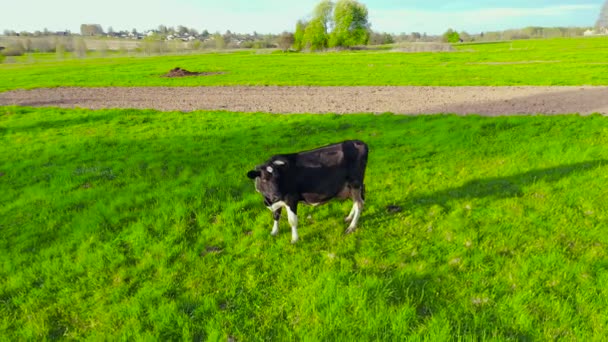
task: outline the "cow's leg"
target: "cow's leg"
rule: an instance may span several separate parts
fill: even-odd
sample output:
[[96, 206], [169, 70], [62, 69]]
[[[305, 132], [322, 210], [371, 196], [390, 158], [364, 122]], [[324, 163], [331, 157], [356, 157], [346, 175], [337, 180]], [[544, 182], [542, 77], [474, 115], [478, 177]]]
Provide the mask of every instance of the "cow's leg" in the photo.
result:
[[271, 235], [275, 236], [278, 234], [279, 230], [279, 222], [281, 215], [282, 208], [281, 207], [273, 211], [273, 215], [274, 221], [273, 227], [271, 233]]
[[364, 201], [362, 195], [362, 187], [352, 189], [353, 208], [354, 213], [350, 224], [346, 231], [347, 234], [353, 232], [356, 228], [359, 219], [363, 208]]
[[356, 208], [356, 204], [354, 203], [353, 202], [353, 206], [350, 212], [346, 218], [345, 217], [345, 222], [349, 222], [352, 221]]
[[292, 238], [291, 243], [296, 243], [298, 239], [297, 224], [298, 224], [297, 211], [297, 202], [292, 201], [288, 203], [286, 207], [288, 215], [288, 220], [292, 230]]

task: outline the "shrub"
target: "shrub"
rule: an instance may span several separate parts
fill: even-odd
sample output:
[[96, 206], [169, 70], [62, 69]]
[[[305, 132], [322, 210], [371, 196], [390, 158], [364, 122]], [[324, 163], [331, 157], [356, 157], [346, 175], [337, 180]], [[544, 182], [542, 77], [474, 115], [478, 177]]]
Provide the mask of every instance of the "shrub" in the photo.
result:
[[49, 37], [46, 37], [42, 38], [38, 38], [33, 40], [30, 49], [35, 52], [54, 52], [54, 44]]
[[396, 43], [392, 35], [388, 33], [379, 33], [373, 32], [370, 36], [369, 44], [372, 45], [383, 45]]
[[20, 56], [24, 54], [25, 50], [23, 46], [20, 42], [14, 41], [16, 42], [11, 42], [5, 49], [1, 51], [2, 55], [7, 56]]

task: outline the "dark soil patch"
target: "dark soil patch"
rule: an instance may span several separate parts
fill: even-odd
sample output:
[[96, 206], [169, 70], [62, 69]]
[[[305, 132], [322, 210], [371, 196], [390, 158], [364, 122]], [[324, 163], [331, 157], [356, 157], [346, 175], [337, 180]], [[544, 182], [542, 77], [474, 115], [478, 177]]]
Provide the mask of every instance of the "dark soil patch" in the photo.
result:
[[177, 78], [176, 77], [198, 76], [203, 76], [214, 75], [225, 74], [225, 72], [194, 72], [190, 71], [177, 67], [173, 69], [172, 69], [166, 74], [161, 77]]
[[207, 246], [204, 251], [201, 252], [201, 256], [204, 256], [208, 254], [215, 254], [220, 253], [224, 250], [220, 247], [216, 246]]
[[389, 213], [398, 213], [402, 211], [402, 208], [400, 206], [396, 205], [388, 205], [386, 208]]

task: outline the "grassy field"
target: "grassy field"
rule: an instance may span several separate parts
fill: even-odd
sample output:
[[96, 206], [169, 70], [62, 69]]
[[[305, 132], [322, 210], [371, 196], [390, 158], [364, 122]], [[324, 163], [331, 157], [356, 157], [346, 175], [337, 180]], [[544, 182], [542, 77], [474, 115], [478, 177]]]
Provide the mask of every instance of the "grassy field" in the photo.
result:
[[[149, 57], [115, 57], [56, 60], [55, 55], [28, 56], [18, 59], [18, 63], [0, 63], [0, 91], [22, 88], [67, 86], [187, 86], [212, 85], [450, 85], [608, 85], [608, 37], [590, 38], [518, 41], [494, 43], [456, 45], [457, 52], [406, 53], [379, 51], [335, 52], [327, 53], [261, 53], [254, 51], [211, 53], [196, 55]], [[223, 75], [174, 79], [159, 77], [177, 66], [192, 71], [224, 71]]]
[[[608, 170], [608, 122], [601, 116], [573, 116], [486, 118], [471, 116], [278, 115], [219, 112], [169, 112], [118, 110], [101, 111], [1, 107], [0, 118], [0, 340], [82, 339], [235, 340], [400, 340], [404, 339], [603, 340], [608, 336], [608, 206], [606, 202]], [[291, 246], [288, 224], [283, 220], [279, 237], [270, 236], [272, 219], [245, 173], [272, 154], [309, 148], [348, 138], [365, 140], [371, 148], [366, 184], [368, 200], [357, 232], [344, 236], [350, 202], [335, 202], [318, 208], [300, 208], [300, 243]]]

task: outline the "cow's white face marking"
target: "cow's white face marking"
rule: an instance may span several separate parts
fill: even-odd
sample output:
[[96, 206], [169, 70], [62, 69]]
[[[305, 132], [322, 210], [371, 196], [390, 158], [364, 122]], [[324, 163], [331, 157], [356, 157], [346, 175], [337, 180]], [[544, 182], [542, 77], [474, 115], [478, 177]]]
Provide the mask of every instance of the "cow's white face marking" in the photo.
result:
[[272, 163], [279, 166], [285, 165], [285, 162], [280, 160], [276, 160]]
[[268, 171], [266, 172], [273, 173], [274, 170], [273, 169], [271, 166], [267, 166], [266, 170]]

